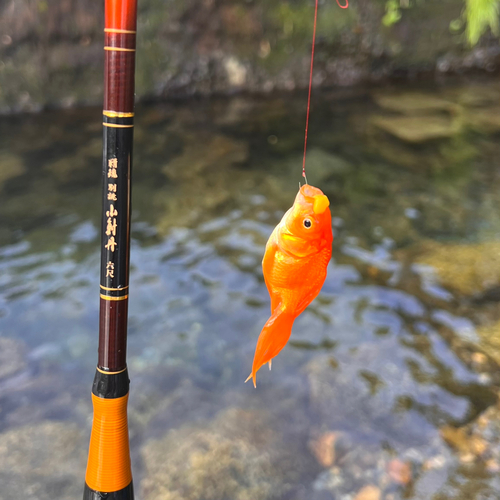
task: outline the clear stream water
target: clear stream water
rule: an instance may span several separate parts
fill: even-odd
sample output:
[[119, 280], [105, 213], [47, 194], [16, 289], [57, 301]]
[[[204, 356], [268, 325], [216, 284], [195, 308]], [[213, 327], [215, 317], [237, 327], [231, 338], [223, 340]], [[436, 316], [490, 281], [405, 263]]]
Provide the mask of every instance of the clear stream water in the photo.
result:
[[[267, 237], [293, 200], [300, 180], [305, 100], [303, 95], [202, 100], [141, 106], [136, 109], [128, 359], [131, 382], [129, 419], [136, 498], [176, 500], [260, 500], [495, 499], [499, 488], [494, 434], [471, 442], [460, 433], [496, 404], [499, 380], [496, 350], [485, 343], [481, 333], [497, 326], [500, 275], [494, 261], [500, 250], [500, 84], [472, 82], [443, 87], [314, 92], [307, 169], [309, 182], [323, 189], [331, 201], [334, 233], [333, 256], [322, 293], [295, 323], [290, 343], [274, 361], [272, 371], [259, 371], [257, 390], [243, 382], [248, 375], [258, 334], [270, 312], [260, 264]], [[97, 360], [101, 136], [100, 109], [80, 109], [0, 118], [0, 469], [0, 498], [73, 498], [81, 496], [91, 421], [90, 389]]]

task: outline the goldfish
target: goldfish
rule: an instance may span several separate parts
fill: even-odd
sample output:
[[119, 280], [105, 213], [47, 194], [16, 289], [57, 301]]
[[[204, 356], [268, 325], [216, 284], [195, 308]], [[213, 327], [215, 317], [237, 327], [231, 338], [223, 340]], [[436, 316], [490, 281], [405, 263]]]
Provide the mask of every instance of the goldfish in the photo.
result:
[[265, 324], [258, 338], [251, 373], [245, 382], [251, 379], [256, 388], [256, 373], [267, 362], [271, 370], [272, 361], [287, 343], [290, 337], [294, 320], [301, 314], [320, 292], [327, 275], [327, 267], [331, 257], [333, 236], [329, 200], [319, 188], [306, 184], [300, 187], [293, 204], [274, 229], [267, 243], [262, 263], [264, 279], [271, 299], [271, 316]]

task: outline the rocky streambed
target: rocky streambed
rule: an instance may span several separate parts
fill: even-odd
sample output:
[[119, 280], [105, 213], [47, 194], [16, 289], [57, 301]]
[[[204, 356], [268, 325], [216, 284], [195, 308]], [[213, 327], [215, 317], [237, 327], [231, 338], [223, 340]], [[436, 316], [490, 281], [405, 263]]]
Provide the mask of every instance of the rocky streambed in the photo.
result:
[[[415, 88], [394, 87], [383, 91], [316, 94], [312, 111], [307, 177], [330, 197], [335, 237], [332, 261], [322, 294], [296, 322], [290, 343], [268, 371], [259, 372], [257, 391], [245, 383], [257, 337], [270, 309], [260, 267], [265, 241], [294, 196], [300, 176], [304, 103], [291, 97], [216, 99], [141, 107], [137, 110], [132, 237], [131, 296], [128, 359], [131, 381], [129, 416], [135, 487], [140, 498], [164, 500], [310, 500], [480, 500], [497, 498], [500, 462], [498, 344], [500, 276], [498, 272], [500, 191], [497, 108], [500, 86], [475, 80], [466, 86]], [[0, 123], [0, 480], [0, 499], [21, 494], [28, 499], [71, 498], [81, 495], [91, 421], [90, 387], [96, 362], [100, 207], [100, 109], [89, 108], [1, 118]]]

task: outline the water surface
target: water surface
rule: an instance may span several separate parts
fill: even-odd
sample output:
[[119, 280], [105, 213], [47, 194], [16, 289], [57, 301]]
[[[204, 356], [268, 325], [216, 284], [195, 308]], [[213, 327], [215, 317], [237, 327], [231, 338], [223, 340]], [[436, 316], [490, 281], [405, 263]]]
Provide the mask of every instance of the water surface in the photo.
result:
[[[260, 370], [257, 390], [243, 382], [250, 371], [256, 339], [269, 314], [269, 301], [260, 266], [266, 239], [294, 199], [300, 179], [305, 96], [201, 100], [139, 107], [136, 112], [128, 360], [131, 382], [129, 412], [134, 478], [138, 498], [175, 500], [354, 499], [371, 493], [385, 499], [494, 499], [498, 488], [499, 433], [480, 434], [493, 425], [498, 391], [498, 345], [500, 265], [499, 85], [474, 81], [451, 87], [315, 93], [311, 117], [308, 163], [308, 181], [324, 190], [331, 200], [334, 233], [333, 256], [322, 293], [295, 323], [290, 343], [274, 361], [272, 371]], [[0, 118], [0, 484], [0, 499], [22, 492], [26, 498], [73, 498], [81, 494], [91, 422], [90, 390], [97, 356], [101, 142], [100, 109], [82, 109]], [[483, 417], [483, 427], [471, 428]]]

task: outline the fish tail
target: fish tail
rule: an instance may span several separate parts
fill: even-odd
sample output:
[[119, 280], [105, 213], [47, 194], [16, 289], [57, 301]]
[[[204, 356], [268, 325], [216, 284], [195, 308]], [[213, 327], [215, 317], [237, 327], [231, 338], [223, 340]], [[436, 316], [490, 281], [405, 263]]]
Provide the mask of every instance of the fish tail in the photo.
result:
[[251, 379], [253, 379], [253, 384], [255, 389], [256, 387], [256, 374], [252, 372], [247, 378], [245, 381], [245, 383], [249, 381]]
[[252, 379], [256, 388], [256, 372], [265, 364], [270, 362], [282, 349], [288, 341], [291, 334], [292, 327], [295, 317], [282, 308], [277, 308], [264, 326], [258, 339], [253, 362], [252, 371], [246, 381]]

